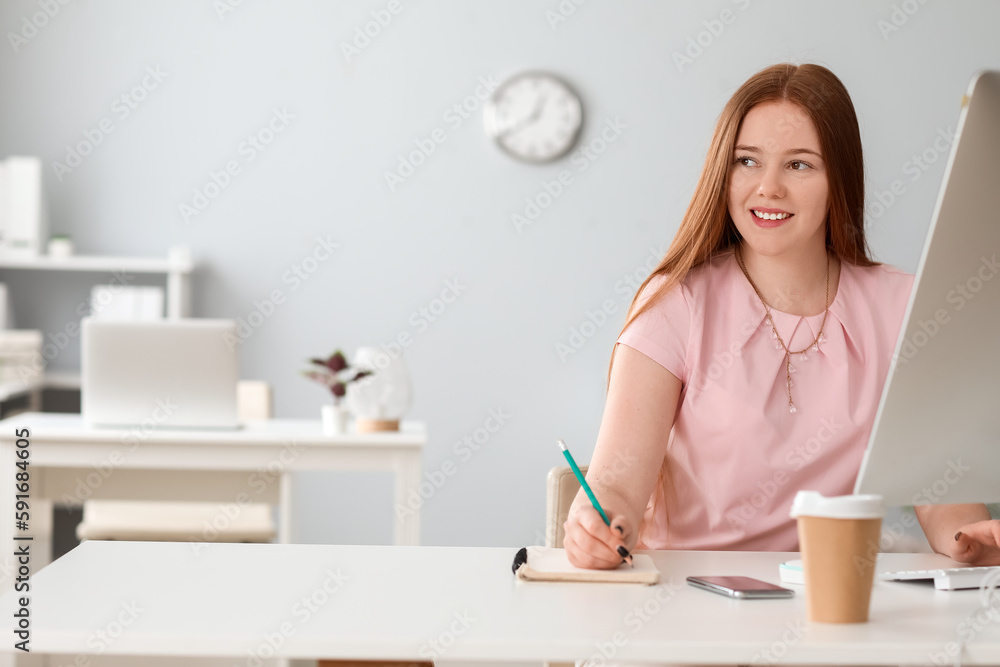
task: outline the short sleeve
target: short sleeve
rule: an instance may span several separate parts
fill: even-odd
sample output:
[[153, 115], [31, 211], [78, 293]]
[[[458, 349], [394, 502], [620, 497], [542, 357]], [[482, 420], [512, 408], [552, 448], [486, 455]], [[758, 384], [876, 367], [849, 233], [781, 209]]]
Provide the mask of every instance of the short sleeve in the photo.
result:
[[[617, 342], [632, 348], [655, 361], [683, 382], [687, 383], [688, 367], [688, 345], [690, 336], [691, 318], [689, 295], [683, 284], [672, 287], [666, 294], [660, 295], [648, 310], [633, 320], [618, 338]], [[644, 287], [636, 308], [647, 301], [666, 280], [666, 276], [657, 276]]]

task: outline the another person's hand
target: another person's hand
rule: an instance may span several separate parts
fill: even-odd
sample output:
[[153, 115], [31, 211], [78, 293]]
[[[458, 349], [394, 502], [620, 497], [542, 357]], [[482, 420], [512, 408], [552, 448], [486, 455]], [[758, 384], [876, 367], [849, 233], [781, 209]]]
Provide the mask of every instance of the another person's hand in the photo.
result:
[[632, 540], [634, 531], [627, 518], [606, 507], [603, 508], [611, 522], [610, 526], [606, 525], [598, 511], [588, 504], [572, 507], [564, 526], [565, 533], [563, 543], [570, 563], [577, 567], [593, 569], [615, 569], [627, 558], [631, 558], [627, 542]]
[[1000, 565], [1000, 519], [980, 521], [962, 526], [955, 537], [955, 542], [948, 555], [953, 559], [960, 562], [980, 566]]

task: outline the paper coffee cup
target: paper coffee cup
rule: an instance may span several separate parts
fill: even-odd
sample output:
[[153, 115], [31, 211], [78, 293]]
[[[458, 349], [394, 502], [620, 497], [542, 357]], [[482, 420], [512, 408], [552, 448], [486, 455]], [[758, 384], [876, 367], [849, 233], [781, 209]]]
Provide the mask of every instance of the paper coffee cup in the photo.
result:
[[791, 516], [797, 518], [800, 547], [803, 563], [808, 619], [815, 622], [836, 623], [858, 623], [867, 621], [884, 509], [882, 495], [860, 495], [825, 497], [814, 491], [799, 491], [793, 502]]

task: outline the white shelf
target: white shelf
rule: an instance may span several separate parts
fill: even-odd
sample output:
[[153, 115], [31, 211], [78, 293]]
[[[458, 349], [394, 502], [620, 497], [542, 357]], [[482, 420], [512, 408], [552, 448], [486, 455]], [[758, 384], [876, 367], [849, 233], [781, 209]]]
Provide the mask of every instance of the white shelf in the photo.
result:
[[131, 258], [103, 256], [74, 256], [63, 258], [55, 258], [47, 256], [39, 256], [35, 258], [8, 258], [0, 257], [0, 268], [38, 270], [87, 271], [105, 271], [110, 272], [122, 270], [139, 273], [167, 273], [175, 271], [185, 273], [190, 272], [193, 268], [190, 261], [185, 265], [174, 264], [170, 259], [156, 258]]
[[11, 398], [47, 388], [54, 389], [80, 389], [81, 383], [80, 374], [64, 373], [51, 373], [42, 375], [35, 379], [27, 381], [21, 380], [12, 380], [0, 383], [0, 401], [7, 401]]
[[0, 256], [0, 269], [63, 271], [119, 272], [166, 274], [167, 280], [167, 318], [172, 319], [190, 316], [190, 278], [194, 265], [189, 248], [182, 246], [171, 247], [166, 258], [113, 257], [109, 256], [82, 256], [54, 257], [42, 255], [32, 257], [24, 256]]
[[80, 389], [81, 385], [81, 377], [79, 373], [61, 372], [53, 373], [45, 372], [40, 379], [43, 388], [60, 389]]
[[0, 402], [10, 400], [11, 398], [26, 394], [39, 390], [44, 386], [44, 379], [41, 378], [28, 381], [14, 380], [0, 382]]
[[193, 262], [187, 248], [172, 248], [167, 258], [112, 257], [114, 256], [83, 256], [73, 255], [66, 257], [54, 257], [43, 255], [32, 257], [0, 257], [0, 268], [40, 270], [87, 271], [110, 271], [125, 270], [134, 272], [153, 273], [190, 273], [193, 269]]

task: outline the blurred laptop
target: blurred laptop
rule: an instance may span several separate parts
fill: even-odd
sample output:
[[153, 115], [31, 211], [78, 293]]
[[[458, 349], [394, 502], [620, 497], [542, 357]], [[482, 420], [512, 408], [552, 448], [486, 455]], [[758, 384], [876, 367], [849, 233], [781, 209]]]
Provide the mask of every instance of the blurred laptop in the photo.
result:
[[81, 321], [81, 411], [85, 425], [102, 427], [138, 427], [156, 429], [234, 429], [238, 427], [237, 410], [238, 352], [231, 342], [238, 339], [234, 320], [186, 319], [141, 321], [87, 317]]

